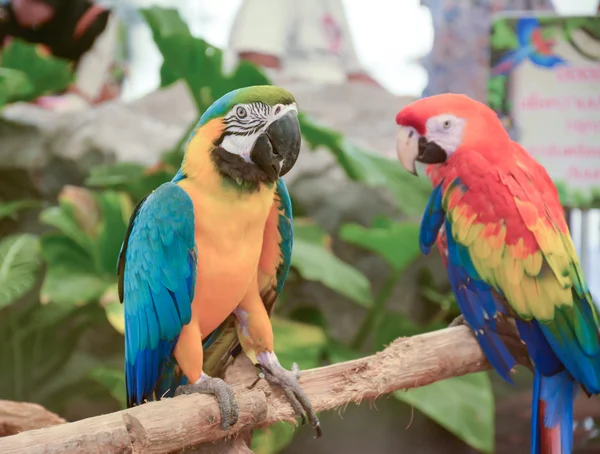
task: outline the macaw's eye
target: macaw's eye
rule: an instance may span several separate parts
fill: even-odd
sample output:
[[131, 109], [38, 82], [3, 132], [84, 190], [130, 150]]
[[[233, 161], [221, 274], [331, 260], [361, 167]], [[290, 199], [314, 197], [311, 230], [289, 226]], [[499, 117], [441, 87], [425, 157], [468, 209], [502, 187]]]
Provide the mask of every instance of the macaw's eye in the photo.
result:
[[443, 128], [446, 130], [450, 129], [451, 125], [451, 121], [449, 120], [447, 120], [443, 122]]
[[281, 112], [282, 108], [282, 106], [281, 105], [277, 105], [274, 111], [274, 114], [277, 115]]
[[239, 118], [244, 118], [247, 116], [247, 112], [245, 108], [241, 106], [238, 106], [236, 109], [236, 114], [238, 117]]

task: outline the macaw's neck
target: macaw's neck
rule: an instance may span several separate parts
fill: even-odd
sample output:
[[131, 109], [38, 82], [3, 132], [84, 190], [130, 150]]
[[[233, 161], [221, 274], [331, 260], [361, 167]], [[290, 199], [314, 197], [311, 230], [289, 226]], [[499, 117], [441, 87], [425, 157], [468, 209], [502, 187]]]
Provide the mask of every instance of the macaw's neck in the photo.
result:
[[432, 164], [427, 166], [425, 172], [428, 177], [432, 183], [433, 187], [438, 186], [445, 176], [447, 169], [447, 165]]

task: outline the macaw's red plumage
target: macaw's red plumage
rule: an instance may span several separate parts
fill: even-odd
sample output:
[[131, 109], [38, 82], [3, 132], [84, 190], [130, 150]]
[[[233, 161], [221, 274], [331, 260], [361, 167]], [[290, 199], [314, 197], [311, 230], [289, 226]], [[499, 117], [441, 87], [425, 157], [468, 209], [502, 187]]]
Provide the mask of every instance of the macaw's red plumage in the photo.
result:
[[590, 294], [567, 226], [557, 190], [544, 168], [519, 145], [510, 139], [494, 112], [486, 106], [463, 95], [445, 94], [419, 100], [407, 106], [396, 117], [400, 126], [397, 149], [400, 160], [407, 169], [416, 174], [416, 162], [427, 164], [426, 172], [434, 187], [421, 224], [420, 245], [426, 254], [436, 242], [444, 260], [452, 287], [465, 321], [473, 331], [486, 356], [499, 374], [510, 383], [510, 373], [517, 362], [497, 333], [497, 324], [507, 318], [514, 318], [521, 338], [525, 343], [535, 370], [531, 453], [536, 454], [569, 454], [572, 447], [573, 401], [579, 384], [587, 394], [600, 394], [600, 343], [597, 311]]

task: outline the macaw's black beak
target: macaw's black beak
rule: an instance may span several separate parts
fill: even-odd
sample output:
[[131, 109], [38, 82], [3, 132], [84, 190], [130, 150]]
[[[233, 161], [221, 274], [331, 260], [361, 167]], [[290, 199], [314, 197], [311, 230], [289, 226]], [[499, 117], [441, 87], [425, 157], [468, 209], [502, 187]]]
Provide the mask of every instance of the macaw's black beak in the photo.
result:
[[427, 164], [440, 164], [445, 162], [447, 158], [447, 155], [444, 149], [434, 142], [428, 142], [425, 138], [421, 136], [418, 141], [418, 154], [415, 161]]
[[418, 175], [416, 169], [416, 162], [420, 162], [426, 164], [436, 164], [446, 162], [447, 155], [443, 148], [434, 142], [427, 141], [425, 137], [419, 135], [413, 128], [405, 126], [401, 126], [397, 135], [396, 148], [397, 154], [400, 161], [404, 168], [414, 175]]
[[272, 123], [263, 134], [258, 137], [250, 154], [250, 159], [273, 181], [289, 172], [294, 165], [299, 155], [301, 143], [301, 135], [299, 123], [296, 111], [291, 111]]

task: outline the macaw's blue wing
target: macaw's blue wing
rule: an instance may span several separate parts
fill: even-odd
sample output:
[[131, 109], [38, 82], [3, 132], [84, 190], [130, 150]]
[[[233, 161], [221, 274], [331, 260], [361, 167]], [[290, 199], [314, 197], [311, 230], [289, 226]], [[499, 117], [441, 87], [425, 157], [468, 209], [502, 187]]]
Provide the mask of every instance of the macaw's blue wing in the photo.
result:
[[293, 220], [291, 200], [286, 186], [284, 180], [280, 178], [277, 182], [277, 189], [276, 196], [278, 200], [279, 207], [277, 208], [278, 212], [278, 222], [277, 229], [281, 240], [274, 238], [274, 241], [279, 244], [280, 258], [280, 262], [277, 268], [276, 277], [277, 281], [276, 292], [278, 296], [281, 292], [290, 269], [293, 246], [294, 231], [293, 226]]
[[139, 203], [132, 215], [118, 261], [119, 297], [124, 306], [125, 318], [125, 370], [128, 407], [161, 397], [158, 386], [166, 364], [171, 362], [172, 353], [183, 325], [189, 324], [191, 317], [191, 305], [194, 295], [196, 272], [196, 255], [194, 231], [194, 214], [192, 201], [186, 192], [175, 183], [165, 183]]
[[447, 250], [440, 252], [447, 255], [446, 265], [451, 286], [456, 297], [457, 303], [466, 322], [473, 331], [481, 347], [489, 361], [496, 370], [506, 381], [511, 382], [510, 371], [517, 363], [497, 332], [498, 314], [506, 314], [506, 308], [499, 293], [480, 278], [473, 264], [467, 248], [455, 239], [460, 235], [461, 239], [465, 236], [447, 217], [444, 206], [453, 191], [457, 191], [457, 196], [469, 189], [457, 178], [446, 190], [446, 194], [443, 193], [441, 184], [434, 189], [429, 200], [421, 223], [420, 236], [420, 244], [423, 252], [428, 253], [439, 234], [440, 229], [444, 224]]
[[[282, 290], [290, 268], [294, 233], [291, 200], [284, 180], [280, 178], [277, 182], [273, 206], [265, 225], [265, 230], [263, 238], [263, 247], [259, 264], [258, 276], [260, 295], [270, 315], [278, 296]], [[241, 347], [235, 329], [235, 317], [231, 315], [203, 341], [204, 359], [204, 372], [211, 376], [217, 376], [221, 374], [229, 361], [241, 352]]]

